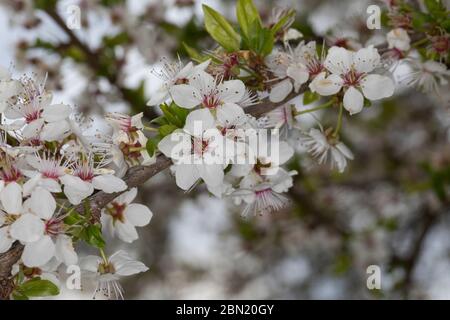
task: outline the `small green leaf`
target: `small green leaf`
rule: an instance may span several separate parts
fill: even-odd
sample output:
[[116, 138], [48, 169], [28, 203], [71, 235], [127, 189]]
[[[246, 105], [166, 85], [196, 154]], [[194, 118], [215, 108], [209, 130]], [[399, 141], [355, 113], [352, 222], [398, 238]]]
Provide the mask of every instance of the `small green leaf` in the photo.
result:
[[184, 124], [181, 119], [178, 118], [176, 114], [175, 115], [171, 107], [166, 104], [161, 104], [160, 107], [166, 119], [168, 120], [169, 124], [171, 124], [179, 128], [183, 127]]
[[168, 125], [164, 125], [159, 128], [159, 133], [161, 137], [164, 137], [170, 134], [177, 129], [178, 129], [178, 127], [170, 124]]
[[194, 48], [190, 46], [184, 42], [182, 42], [183, 49], [184, 49], [189, 57], [193, 60], [199, 63], [203, 62], [208, 59], [207, 58], [207, 57], [202, 55]]
[[105, 244], [105, 242], [103, 238], [100, 225], [96, 224], [94, 225], [90, 225], [86, 227], [80, 235], [80, 238], [90, 245], [99, 248], [104, 248]]
[[296, 13], [295, 10], [292, 9], [288, 11], [287, 12], [284, 16], [280, 18], [277, 23], [273, 25], [271, 29], [274, 34], [276, 34], [288, 21], [294, 17]]
[[151, 157], [154, 155], [157, 149], [158, 144], [160, 140], [159, 138], [155, 137], [154, 138], [148, 139], [146, 145], [146, 149], [150, 156]]
[[310, 91], [306, 91], [303, 96], [303, 104], [306, 105], [307, 105], [319, 99], [321, 97], [316, 93], [314, 91], [314, 93]]
[[17, 297], [24, 297], [22, 296], [31, 297], [37, 297], [54, 296], [59, 294], [59, 290], [57, 286], [48, 280], [43, 280], [38, 277], [27, 281], [22, 284], [17, 290], [18, 292], [16, 293]]
[[250, 38], [250, 26], [255, 23], [261, 30], [262, 25], [258, 10], [256, 8], [252, 0], [239, 0], [237, 4], [236, 11], [238, 21], [243, 35], [248, 39]]
[[205, 24], [206, 29], [211, 36], [227, 51], [235, 51], [239, 50], [241, 40], [239, 35], [234, 29], [228, 21], [219, 13], [213, 9], [206, 5], [203, 5], [203, 8]]

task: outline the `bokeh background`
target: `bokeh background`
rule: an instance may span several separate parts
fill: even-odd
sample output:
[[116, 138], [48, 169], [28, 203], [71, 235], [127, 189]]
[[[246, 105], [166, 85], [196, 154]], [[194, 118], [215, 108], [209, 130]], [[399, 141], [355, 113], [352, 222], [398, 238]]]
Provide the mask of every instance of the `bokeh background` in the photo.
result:
[[[408, 65], [400, 64], [393, 71], [399, 87], [394, 97], [376, 104], [356, 116], [345, 118], [342, 136], [356, 156], [344, 174], [333, 173], [327, 166], [319, 166], [294, 143], [298, 153], [288, 166], [299, 171], [290, 194], [291, 204], [283, 211], [247, 220], [240, 218], [240, 209], [225, 201], [209, 196], [201, 187], [189, 193], [179, 190], [168, 172], [163, 172], [141, 187], [137, 201], [148, 205], [155, 214], [150, 225], [139, 230], [140, 239], [129, 246], [109, 238], [107, 252], [124, 249], [151, 268], [148, 272], [122, 280], [127, 299], [376, 299], [397, 298], [450, 299], [450, 210], [447, 187], [450, 174], [450, 144], [449, 87], [442, 87], [440, 94], [426, 95], [407, 86]], [[200, 50], [213, 49], [214, 45], [203, 27], [201, 3], [208, 4], [233, 20], [236, 1], [184, 0], [0, 0], [0, 64], [17, 76], [23, 74], [48, 75], [47, 87], [54, 91], [55, 101], [71, 104], [91, 122], [87, 131], [109, 130], [100, 119], [104, 112], [116, 111], [131, 113], [144, 112], [147, 120], [159, 113], [155, 108], [146, 107], [146, 102], [161, 82], [150, 70], [159, 68], [161, 57], [187, 59], [182, 42]], [[365, 25], [367, 5], [383, 5], [383, 1], [320, 1], [316, 0], [256, 1], [264, 20], [269, 21], [273, 7], [294, 7], [297, 11], [295, 26], [308, 38], [350, 38], [362, 44], [383, 42], [386, 30], [368, 30]], [[366, 268], [373, 263], [382, 269], [381, 290], [368, 290]], [[78, 5], [81, 13], [81, 28], [74, 30], [66, 28], [72, 5]], [[83, 291], [63, 291], [60, 298], [78, 299], [92, 296], [85, 286]], [[315, 125], [314, 119], [310, 116], [298, 119], [304, 128]], [[324, 125], [332, 123], [325, 113], [314, 114]], [[95, 253], [86, 248], [81, 248], [86, 255]], [[297, 108], [304, 108], [298, 98]], [[58, 9], [50, 9], [55, 1]]]

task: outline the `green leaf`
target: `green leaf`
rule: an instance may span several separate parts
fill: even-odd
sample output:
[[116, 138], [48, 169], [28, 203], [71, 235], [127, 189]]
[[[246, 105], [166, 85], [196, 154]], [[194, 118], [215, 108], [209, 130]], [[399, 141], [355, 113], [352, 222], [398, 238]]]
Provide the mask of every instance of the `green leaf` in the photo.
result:
[[237, 4], [236, 11], [237, 17], [242, 33], [247, 39], [250, 38], [250, 27], [254, 22], [261, 30], [262, 26], [261, 19], [259, 13], [252, 0], [239, 0]]
[[205, 22], [205, 27], [208, 32], [225, 50], [230, 51], [235, 51], [239, 50], [241, 40], [239, 35], [234, 29], [228, 21], [219, 13], [213, 9], [206, 5], [203, 5], [204, 18]]
[[425, 5], [429, 13], [434, 16], [439, 16], [443, 11], [445, 14], [446, 10], [446, 9], [444, 5], [441, 0], [425, 0]]
[[307, 105], [319, 99], [321, 97], [316, 93], [314, 93], [310, 91], [306, 91], [303, 96], [303, 104], [306, 105]]
[[291, 9], [282, 17], [280, 19], [277, 23], [273, 25], [271, 29], [274, 34], [276, 34], [288, 21], [294, 17], [296, 13], [295, 10]]
[[193, 60], [199, 63], [203, 62], [208, 59], [207, 58], [199, 53], [196, 49], [190, 46], [184, 42], [182, 42], [183, 49], [184, 49], [189, 57]]
[[90, 225], [86, 227], [80, 235], [80, 238], [90, 245], [99, 248], [104, 248], [105, 246], [105, 242], [102, 235], [101, 231], [101, 227], [98, 223], [94, 225]]
[[159, 133], [162, 138], [170, 134], [177, 129], [178, 129], [178, 127], [170, 124], [168, 125], [164, 125], [159, 128]]
[[37, 297], [54, 296], [59, 294], [59, 290], [57, 286], [48, 280], [43, 280], [38, 277], [27, 281], [23, 283], [20, 287], [16, 289], [19, 293], [16, 293], [17, 297], [24, 297], [22, 296], [31, 297]]
[[171, 106], [169, 106], [165, 104], [161, 104], [160, 107], [165, 117], [169, 122], [169, 124], [171, 124], [179, 128], [183, 127], [184, 124], [181, 119], [178, 118], [176, 114], [173, 113]]
[[158, 144], [160, 140], [158, 137], [153, 137], [155, 138], [148, 139], [146, 145], [146, 149], [150, 156], [151, 157], [154, 155], [157, 149]]

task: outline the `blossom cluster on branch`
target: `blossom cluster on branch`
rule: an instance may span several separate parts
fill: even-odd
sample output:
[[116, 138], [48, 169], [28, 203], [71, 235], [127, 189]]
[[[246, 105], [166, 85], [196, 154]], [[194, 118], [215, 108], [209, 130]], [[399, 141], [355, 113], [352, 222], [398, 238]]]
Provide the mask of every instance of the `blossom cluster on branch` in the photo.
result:
[[[389, 5], [388, 16], [393, 29], [387, 32], [384, 45], [369, 44], [355, 50], [343, 44], [309, 41], [297, 30], [291, 27], [296, 17], [294, 10], [277, 10], [271, 22], [265, 25], [251, 0], [238, 0], [236, 12], [239, 30], [215, 10], [204, 5], [205, 27], [218, 46], [213, 50], [201, 53], [186, 46], [192, 59], [189, 63], [163, 61], [161, 70], [153, 72], [164, 82], [148, 102], [149, 108], [158, 108], [162, 115], [145, 123], [142, 112], [132, 116], [119, 113], [108, 113], [103, 117], [113, 130], [111, 135], [99, 132], [89, 136], [85, 131], [89, 123], [70, 106], [53, 102], [52, 93], [45, 91], [45, 81], [27, 77], [12, 79], [7, 70], [0, 69], [0, 253], [7, 253], [17, 241], [24, 249], [8, 278], [13, 282], [6, 298], [24, 299], [36, 296], [55, 295], [58, 291], [57, 268], [61, 263], [67, 266], [78, 264], [97, 284], [93, 297], [123, 298], [123, 291], [118, 281], [120, 277], [145, 272], [148, 268], [123, 251], [107, 256], [102, 232], [107, 232], [125, 242], [130, 243], [138, 239], [136, 228], [148, 225], [153, 213], [144, 205], [132, 203], [137, 194], [137, 189], [127, 184], [127, 178], [133, 167], [156, 167], [158, 159], [165, 157], [171, 160], [171, 171], [179, 188], [188, 192], [203, 183], [211, 194], [242, 206], [242, 216], [247, 217], [278, 211], [289, 203], [286, 194], [293, 185], [293, 177], [298, 173], [287, 166], [299, 145], [321, 164], [328, 163], [340, 172], [344, 172], [349, 160], [357, 158], [341, 139], [340, 134], [348, 115], [355, 116], [375, 101], [392, 97], [396, 86], [392, 73], [397, 64], [405, 61], [415, 68], [409, 82], [428, 92], [436, 92], [441, 85], [445, 85], [450, 74], [447, 68], [449, 39], [444, 20], [439, 15], [439, 7], [429, 7], [422, 20], [414, 23], [416, 9], [396, 0]], [[325, 108], [337, 120], [334, 126], [325, 128], [318, 122], [316, 128], [305, 130], [299, 123], [299, 118]], [[79, 240], [99, 250], [100, 256], [78, 257], [76, 247]], [[103, 203], [98, 216], [93, 207], [93, 197], [104, 195], [113, 200]], [[311, 105], [310, 109], [297, 109], [292, 101], [302, 94], [304, 105]], [[419, 35], [425, 37], [411, 44], [411, 39]], [[412, 21], [398, 19], [410, 13]], [[30, 283], [41, 290], [30, 291]], [[434, 28], [424, 28], [434, 20]], [[261, 115], [258, 109], [268, 106]]]

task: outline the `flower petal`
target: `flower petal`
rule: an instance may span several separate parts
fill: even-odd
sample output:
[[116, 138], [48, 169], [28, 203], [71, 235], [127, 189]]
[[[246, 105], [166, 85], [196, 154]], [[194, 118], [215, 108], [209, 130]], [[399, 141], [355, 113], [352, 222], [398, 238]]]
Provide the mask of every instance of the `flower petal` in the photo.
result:
[[215, 121], [211, 113], [208, 109], [198, 109], [200, 110], [195, 110], [190, 113], [189, 114], [186, 119], [186, 122], [184, 127], [184, 131], [196, 137], [201, 137], [203, 132], [208, 129], [215, 128]]
[[367, 73], [373, 71], [380, 63], [380, 56], [376, 48], [375, 49], [372, 44], [370, 47], [360, 49], [354, 54], [353, 59], [354, 66], [356, 70], [360, 73]]
[[197, 181], [200, 177], [197, 170], [195, 165], [191, 164], [179, 164], [175, 166], [175, 174], [176, 182], [177, 186], [184, 190], [189, 190]]
[[73, 176], [69, 175], [66, 175], [60, 178], [61, 181], [64, 185], [64, 193], [68, 198], [70, 203], [74, 205], [80, 204], [82, 200], [89, 196], [94, 192], [94, 188], [92, 184], [88, 182], [82, 180], [78, 177]]
[[38, 217], [32, 214], [24, 214], [10, 226], [10, 233], [11, 237], [22, 242], [34, 242], [40, 239], [44, 234], [45, 229], [45, 225], [43, 221]]
[[54, 198], [50, 192], [45, 189], [38, 187], [32, 193], [30, 200], [30, 211], [34, 213], [41, 218], [46, 220], [50, 219], [53, 215], [56, 209], [56, 202]]
[[270, 101], [276, 103], [283, 101], [289, 94], [292, 90], [293, 86], [290, 79], [286, 79], [282, 81], [273, 86], [271, 89], [269, 97]]
[[244, 83], [240, 80], [230, 80], [224, 82], [217, 87], [218, 91], [219, 91], [220, 99], [223, 103], [236, 103], [240, 101], [244, 95], [246, 91], [246, 89]]
[[61, 234], [56, 239], [55, 255], [57, 259], [67, 265], [72, 265], [77, 263], [78, 259], [78, 257], [73, 245], [72, 240], [69, 236]]
[[111, 193], [123, 191], [127, 189], [127, 186], [125, 182], [121, 179], [111, 174], [105, 174], [107, 175], [102, 175], [94, 177], [92, 181], [92, 183], [95, 189], [104, 191], [106, 193]]
[[38, 267], [42, 266], [48, 262], [54, 256], [55, 252], [55, 246], [51, 238], [47, 235], [38, 240], [38, 241], [26, 244], [22, 255], [22, 259], [25, 265], [29, 267]]
[[377, 100], [389, 97], [393, 95], [395, 87], [394, 83], [390, 77], [374, 74], [365, 76], [361, 83], [362, 91], [365, 97], [370, 100]]
[[114, 234], [120, 239], [125, 242], [130, 243], [138, 239], [138, 235], [136, 229], [130, 222], [126, 221], [124, 222], [116, 222], [114, 230]]
[[341, 77], [335, 74], [331, 74], [329, 77], [325, 77], [326, 72], [321, 72], [323, 73], [318, 74], [309, 85], [310, 91], [319, 93], [322, 96], [326, 96], [333, 95], [337, 93], [342, 89], [343, 81]]
[[22, 210], [22, 189], [18, 183], [14, 182], [10, 182], [0, 193], [0, 200], [5, 211], [9, 214], [20, 214]]
[[55, 104], [53, 105], [49, 105], [45, 107], [42, 113], [42, 117], [48, 122], [55, 122], [62, 121], [69, 117], [72, 112], [72, 108], [68, 105], [62, 104]]
[[127, 219], [132, 225], [142, 227], [147, 225], [150, 221], [153, 215], [153, 214], [150, 209], [146, 206], [141, 204], [137, 204], [133, 203], [133, 204], [128, 205], [124, 213]]
[[175, 103], [181, 107], [191, 109], [202, 103], [202, 97], [199, 90], [192, 85], [180, 84], [181, 85], [176, 85], [170, 88], [170, 92], [171, 96]]
[[344, 107], [351, 115], [354, 114], [359, 113], [363, 108], [364, 102], [364, 98], [360, 91], [359, 91], [353, 87], [349, 87], [345, 93], [344, 96], [343, 101]]

